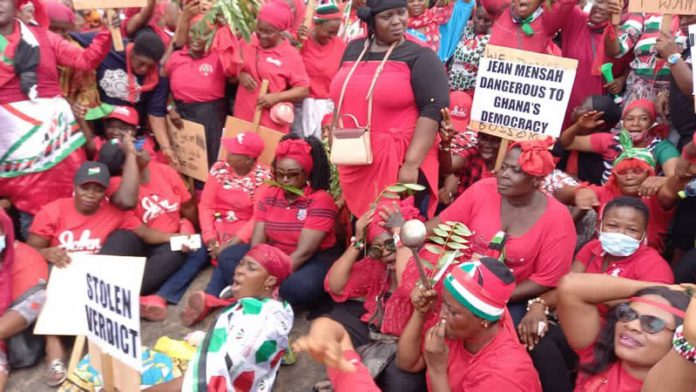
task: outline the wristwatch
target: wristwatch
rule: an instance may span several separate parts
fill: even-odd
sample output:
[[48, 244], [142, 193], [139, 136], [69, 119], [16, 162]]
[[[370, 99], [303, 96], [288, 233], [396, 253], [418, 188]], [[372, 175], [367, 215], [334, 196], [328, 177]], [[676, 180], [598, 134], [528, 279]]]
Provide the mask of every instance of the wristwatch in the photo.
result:
[[667, 62], [671, 65], [675, 65], [681, 58], [681, 54], [677, 53], [672, 53], [674, 54], [669, 55], [667, 59]]

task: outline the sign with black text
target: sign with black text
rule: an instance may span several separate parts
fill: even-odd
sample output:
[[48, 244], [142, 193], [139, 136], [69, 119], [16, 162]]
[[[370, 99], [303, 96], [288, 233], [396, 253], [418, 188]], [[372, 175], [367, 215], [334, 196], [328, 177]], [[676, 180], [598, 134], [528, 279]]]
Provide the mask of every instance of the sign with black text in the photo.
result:
[[577, 60], [547, 55], [487, 44], [485, 56], [480, 60], [471, 114], [470, 128], [475, 131], [483, 132], [511, 140], [532, 140], [549, 136], [556, 138], [560, 135], [563, 121], [576, 74]]

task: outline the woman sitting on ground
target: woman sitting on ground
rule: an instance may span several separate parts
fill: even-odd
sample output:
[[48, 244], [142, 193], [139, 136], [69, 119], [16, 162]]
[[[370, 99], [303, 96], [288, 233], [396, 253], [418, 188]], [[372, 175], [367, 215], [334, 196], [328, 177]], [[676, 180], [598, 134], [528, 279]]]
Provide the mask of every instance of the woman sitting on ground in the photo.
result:
[[[669, 353], [674, 330], [682, 324], [689, 298], [683, 291], [674, 291], [665, 286], [655, 286], [655, 283], [635, 281], [606, 275], [588, 274], [570, 274], [561, 281], [558, 288], [558, 317], [564, 333], [571, 347], [578, 352], [594, 347], [594, 361], [582, 366], [576, 382], [575, 391], [638, 391], [651, 368]], [[598, 305], [608, 303], [616, 304], [609, 312], [604, 324]]]
[[230, 282], [232, 272], [249, 248], [260, 243], [266, 243], [277, 247], [292, 257], [293, 273], [280, 288], [280, 296], [295, 307], [312, 308], [327, 300], [323, 287], [323, 281], [332, 263], [338, 256], [337, 252], [333, 249], [336, 243], [335, 234], [336, 205], [327, 191], [329, 186], [329, 169], [327, 156], [320, 141], [312, 137], [304, 139], [288, 134], [277, 146], [273, 168], [276, 185], [268, 188], [256, 201], [254, 229], [250, 244], [239, 244], [231, 246], [220, 253], [216, 267], [205, 291], [199, 291], [192, 294], [181, 316], [184, 325], [192, 325], [206, 315], [212, 306], [226, 304], [217, 297]]
[[275, 293], [279, 286], [291, 273], [291, 258], [282, 250], [266, 244], [258, 244], [251, 248], [237, 265], [232, 276], [231, 292], [234, 299], [233, 304], [219, 314], [200, 345], [193, 359], [189, 362], [186, 375], [147, 390], [152, 392], [165, 391], [187, 391], [206, 392], [271, 390], [281, 362], [281, 358], [288, 348], [288, 340], [294, 317], [292, 309], [287, 302], [277, 299]]

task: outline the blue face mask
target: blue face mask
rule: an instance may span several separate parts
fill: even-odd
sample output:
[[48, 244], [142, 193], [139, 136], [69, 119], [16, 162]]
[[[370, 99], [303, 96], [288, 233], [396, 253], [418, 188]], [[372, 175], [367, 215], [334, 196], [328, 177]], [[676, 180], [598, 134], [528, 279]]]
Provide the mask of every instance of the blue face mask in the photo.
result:
[[6, 235], [2, 234], [4, 235], [0, 235], [0, 254], [5, 250], [6, 246]]
[[599, 239], [603, 250], [610, 255], [618, 257], [626, 257], [634, 254], [640, 245], [641, 241], [621, 233], [607, 232], [600, 232]]

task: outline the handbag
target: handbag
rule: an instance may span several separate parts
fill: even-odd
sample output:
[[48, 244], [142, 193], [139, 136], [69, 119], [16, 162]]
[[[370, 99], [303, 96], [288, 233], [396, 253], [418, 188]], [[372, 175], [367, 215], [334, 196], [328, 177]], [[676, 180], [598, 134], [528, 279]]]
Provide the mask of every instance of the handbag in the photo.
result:
[[[30, 367], [36, 364], [43, 358], [45, 349], [45, 336], [35, 335], [33, 333], [35, 323], [32, 323], [17, 334], [6, 340], [7, 353], [8, 361], [10, 368], [15, 369]], [[35, 286], [26, 292], [10, 306], [14, 306], [38, 291], [45, 289], [46, 284], [40, 284]]]
[[[368, 165], [372, 163], [373, 159], [370, 138], [370, 132], [373, 104], [373, 92], [377, 79], [382, 71], [386, 62], [396, 46], [396, 42], [391, 45], [377, 69], [375, 73], [366, 97], [368, 104], [367, 123], [365, 126], [361, 126], [354, 115], [350, 114], [341, 115], [340, 113], [345, 96], [347, 86], [354, 72], [368, 50], [370, 41], [366, 39], [363, 51], [354, 63], [345, 80], [342, 87], [338, 105], [335, 110], [331, 128], [331, 152], [330, 159], [333, 164], [338, 165]], [[354, 128], [346, 128], [343, 124], [343, 117], [349, 117], [354, 123]]]

